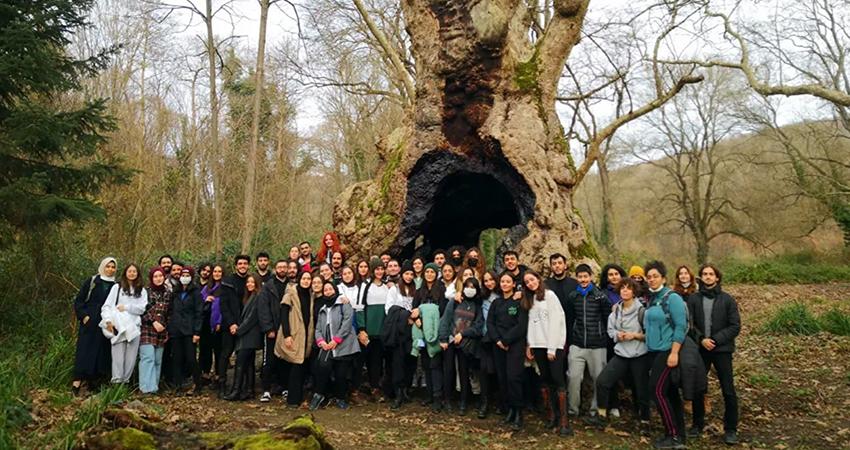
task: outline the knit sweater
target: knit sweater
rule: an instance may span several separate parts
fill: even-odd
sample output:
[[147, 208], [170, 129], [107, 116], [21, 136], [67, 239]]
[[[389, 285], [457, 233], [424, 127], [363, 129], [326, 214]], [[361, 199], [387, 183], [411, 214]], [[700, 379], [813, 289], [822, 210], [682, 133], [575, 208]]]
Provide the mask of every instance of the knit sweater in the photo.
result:
[[528, 314], [527, 344], [530, 348], [546, 348], [549, 355], [555, 355], [557, 350], [564, 348], [566, 341], [566, 318], [562, 307], [557, 297], [553, 291], [546, 289], [543, 301], [534, 300]]
[[412, 346], [411, 355], [418, 357], [423, 343], [428, 353], [432, 357], [441, 352], [438, 336], [439, 332], [440, 319], [439, 306], [433, 303], [426, 303], [419, 306], [420, 315], [422, 326], [421, 328], [415, 325], [412, 328]]

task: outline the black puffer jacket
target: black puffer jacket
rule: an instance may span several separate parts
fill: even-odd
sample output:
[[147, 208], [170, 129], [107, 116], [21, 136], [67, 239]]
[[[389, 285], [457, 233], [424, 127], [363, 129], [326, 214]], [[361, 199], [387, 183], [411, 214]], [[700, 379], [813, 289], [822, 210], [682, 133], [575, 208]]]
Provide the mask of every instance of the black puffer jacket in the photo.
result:
[[719, 284], [712, 289], [702, 289], [690, 295], [687, 300], [688, 311], [692, 320], [692, 324], [688, 334], [702, 349], [700, 343], [706, 336], [703, 331], [705, 320], [703, 301], [705, 295], [714, 295], [715, 300], [712, 308], [711, 323], [712, 332], [710, 337], [715, 341], [715, 347], [712, 353], [730, 353], [735, 351], [735, 340], [741, 329], [741, 320], [736, 300], [729, 294], [721, 289]]
[[611, 312], [611, 307], [606, 294], [600, 290], [594, 285], [586, 295], [582, 295], [577, 289], [568, 296], [568, 306], [572, 312], [573, 323], [571, 329], [571, 334], [568, 339], [568, 344], [587, 349], [600, 348], [606, 348], [608, 339], [607, 332], [607, 319]]

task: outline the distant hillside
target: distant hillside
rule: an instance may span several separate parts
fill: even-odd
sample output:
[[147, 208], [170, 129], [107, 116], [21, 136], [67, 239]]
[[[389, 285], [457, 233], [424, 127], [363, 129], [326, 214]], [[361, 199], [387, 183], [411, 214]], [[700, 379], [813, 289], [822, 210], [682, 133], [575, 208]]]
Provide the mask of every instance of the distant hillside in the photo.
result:
[[[733, 218], [742, 230], [752, 231], [770, 250], [736, 237], [719, 237], [712, 242], [711, 259], [746, 258], [770, 252], [780, 253], [804, 250], [824, 251], [842, 246], [842, 235], [826, 210], [813, 200], [793, 195], [797, 192], [789, 179], [790, 167], [775, 164], [784, 160], [779, 144], [770, 136], [761, 133], [737, 136], [721, 143], [720, 152], [731, 159], [719, 178], [719, 188], [737, 201], [746, 213], [736, 213]], [[671, 262], [690, 262], [695, 258], [692, 237], [671, 220], [671, 205], [659, 201], [674, 188], [669, 175], [660, 168], [647, 162], [618, 168], [610, 172], [615, 216], [614, 228], [618, 246], [627, 263], [643, 260], [648, 257], [659, 257]], [[598, 173], [591, 173], [575, 193], [575, 205], [582, 213], [588, 227], [597, 235], [601, 224], [601, 191]], [[835, 126], [829, 123], [791, 125], [782, 129], [802, 142], [811, 130], [823, 130], [824, 135], [835, 132]], [[830, 145], [843, 146], [850, 163], [850, 144], [847, 139], [833, 139]]]

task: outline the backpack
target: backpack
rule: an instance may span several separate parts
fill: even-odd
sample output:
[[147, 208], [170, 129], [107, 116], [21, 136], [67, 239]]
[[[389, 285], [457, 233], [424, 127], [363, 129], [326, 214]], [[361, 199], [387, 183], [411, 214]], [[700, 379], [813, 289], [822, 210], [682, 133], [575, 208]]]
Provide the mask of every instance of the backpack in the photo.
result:
[[[638, 302], [638, 321], [641, 327], [641, 331], [645, 332], [644, 321], [646, 307]], [[615, 317], [619, 314], [622, 318], [622, 301], [614, 305], [614, 309]]]
[[[662, 297], [660, 305], [670, 327], [674, 329], [674, 325], [670, 314], [669, 307], [669, 296], [675, 291], [670, 290]], [[686, 326], [685, 333], [689, 332], [690, 324], [690, 318], [689, 311], [687, 306], [687, 302], [683, 300], [685, 311]]]
[[95, 281], [99, 275], [95, 275], [90, 278], [88, 293], [84, 302], [84, 306], [87, 306], [92, 294], [95, 287]]

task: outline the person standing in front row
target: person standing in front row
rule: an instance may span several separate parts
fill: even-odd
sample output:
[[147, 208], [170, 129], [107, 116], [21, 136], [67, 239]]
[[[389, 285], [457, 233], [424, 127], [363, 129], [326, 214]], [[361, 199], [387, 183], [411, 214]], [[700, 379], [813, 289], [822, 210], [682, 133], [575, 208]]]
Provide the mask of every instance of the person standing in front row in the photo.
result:
[[157, 394], [159, 382], [161, 373], [164, 345], [168, 337], [166, 328], [170, 314], [172, 293], [165, 287], [165, 273], [161, 267], [152, 268], [149, 275], [150, 283], [148, 290], [148, 306], [141, 320], [141, 327], [139, 373], [139, 389], [144, 394]]
[[262, 348], [264, 339], [259, 323], [257, 310], [259, 293], [262, 283], [262, 276], [257, 274], [249, 274], [246, 279], [245, 292], [242, 301], [242, 313], [238, 330], [236, 346], [237, 360], [233, 386], [230, 392], [222, 399], [232, 401], [238, 400], [240, 401], [249, 399], [254, 395], [253, 391], [255, 372], [256, 349]]
[[239, 323], [241, 316], [245, 282], [250, 268], [251, 260], [248, 255], [237, 255], [234, 260], [235, 272], [227, 277], [222, 282], [220, 301], [220, 308], [222, 317], [221, 328], [221, 353], [217, 356], [218, 374], [220, 382], [220, 396], [224, 396], [227, 391], [227, 372], [230, 362], [230, 358], [235, 349], [236, 339]]
[[312, 348], [311, 342], [314, 338], [314, 323], [313, 318], [314, 298], [311, 291], [312, 277], [311, 272], [301, 271], [297, 276], [298, 284], [288, 286], [281, 302], [281, 326], [277, 334], [275, 345], [275, 354], [284, 361], [288, 371], [287, 390], [287, 408], [297, 408], [303, 400], [304, 395], [305, 361], [309, 358]]
[[[737, 395], [734, 387], [733, 366], [733, 354], [735, 350], [735, 340], [740, 332], [741, 326], [740, 316], [736, 300], [721, 287], [722, 275], [719, 269], [714, 264], [705, 264], [700, 269], [699, 290], [686, 300], [693, 322], [689, 334], [698, 345], [707, 372], [713, 366], [715, 367], [720, 384], [724, 402], [724, 442], [729, 445], [737, 444], [738, 406]], [[705, 408], [702, 399], [705, 393], [699, 392], [693, 403], [693, 427], [688, 437], [699, 437], [704, 426]]]
[[257, 312], [260, 329], [265, 336], [264, 340], [261, 382], [263, 393], [259, 402], [270, 402], [272, 386], [281, 384], [281, 365], [274, 353], [274, 349], [277, 333], [281, 322], [280, 309], [280, 303], [288, 285], [288, 261], [280, 259], [274, 264], [274, 276], [263, 284], [257, 300]]
[[88, 389], [92, 390], [99, 378], [107, 375], [110, 371], [111, 359], [110, 352], [111, 348], [109, 340], [104, 336], [99, 327], [101, 319], [101, 309], [115, 283], [114, 275], [117, 269], [116, 258], [106, 257], [100, 262], [97, 274], [87, 279], [81, 286], [74, 303], [74, 310], [79, 326], [77, 336], [75, 359], [73, 372], [72, 391], [74, 395], [79, 395], [83, 382], [88, 383]]
[[516, 431], [521, 430], [523, 423], [522, 411], [523, 407], [523, 377], [528, 320], [528, 311], [520, 306], [520, 302], [517, 298], [512, 274], [506, 270], [499, 277], [499, 287], [501, 295], [494, 300], [490, 307], [487, 320], [487, 330], [490, 341], [495, 343], [494, 358], [496, 371], [500, 386], [503, 392], [507, 392], [508, 413], [504, 421]]
[[203, 317], [203, 302], [200, 296], [200, 290], [193, 280], [193, 270], [189, 267], [184, 267], [179, 278], [180, 284], [179, 291], [173, 292], [172, 301], [172, 312], [167, 328], [172, 351], [172, 362], [170, 367], [172, 371], [174, 385], [176, 390], [187, 389], [192, 385], [188, 382], [183, 383], [184, 373], [191, 373], [194, 383], [194, 389], [196, 393], [200, 390], [200, 371], [197, 363], [195, 344], [199, 343]]
[[111, 342], [112, 370], [111, 383], [124, 384], [129, 383], [135, 366], [139, 348], [139, 343], [141, 332], [141, 316], [146, 310], [148, 298], [137, 266], [131, 263], [125, 268], [118, 284], [113, 286], [101, 309], [101, 327]]

